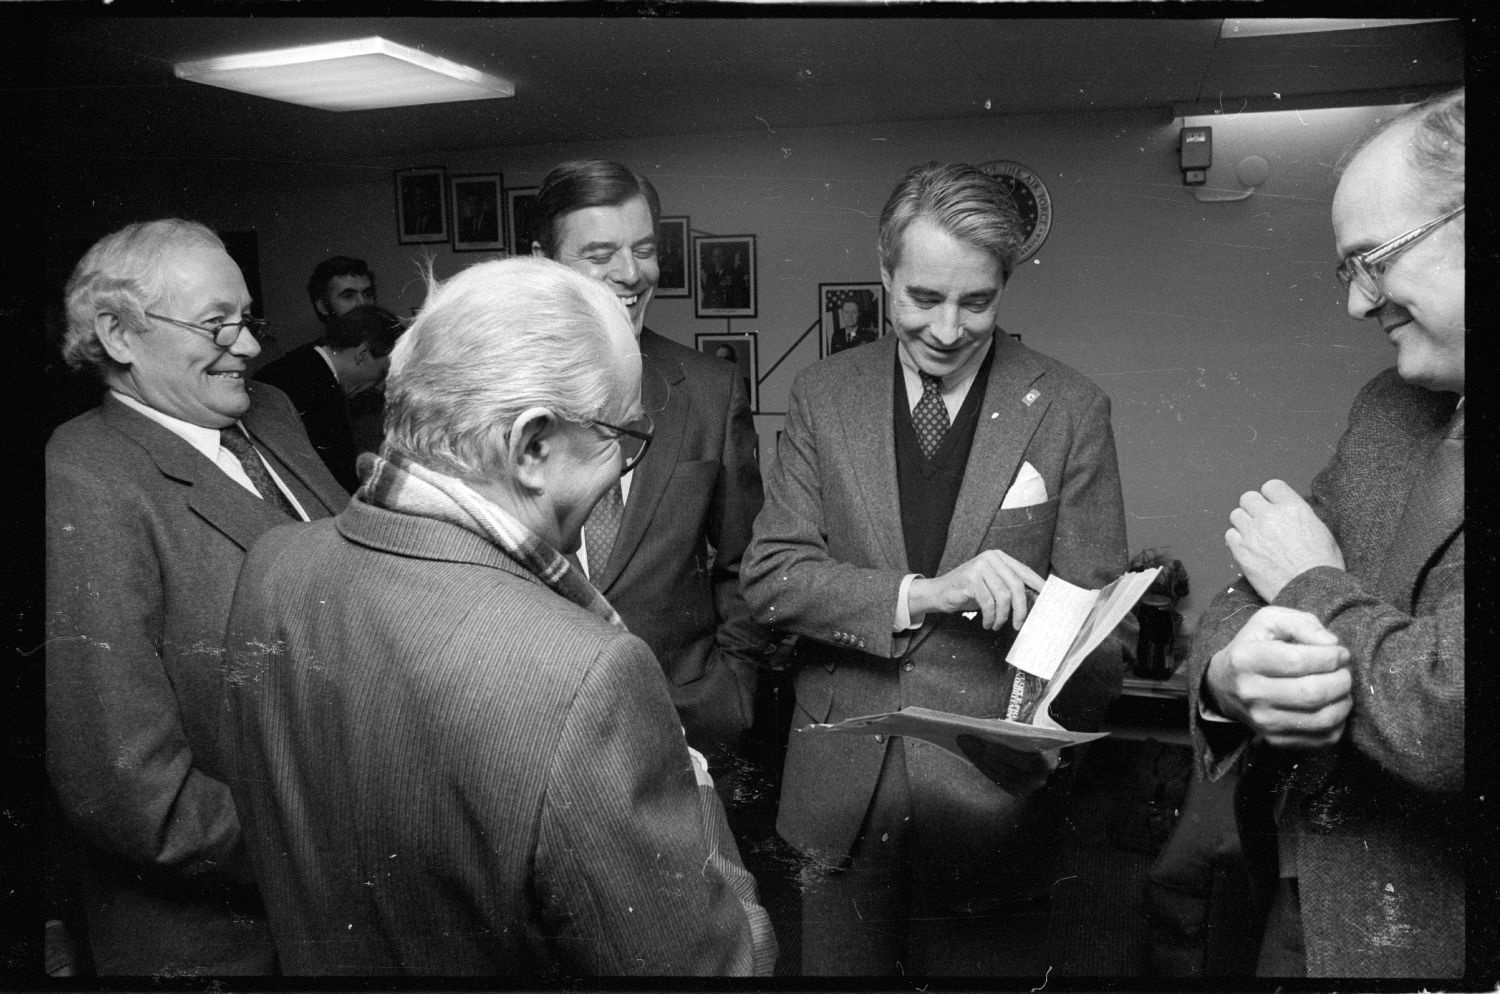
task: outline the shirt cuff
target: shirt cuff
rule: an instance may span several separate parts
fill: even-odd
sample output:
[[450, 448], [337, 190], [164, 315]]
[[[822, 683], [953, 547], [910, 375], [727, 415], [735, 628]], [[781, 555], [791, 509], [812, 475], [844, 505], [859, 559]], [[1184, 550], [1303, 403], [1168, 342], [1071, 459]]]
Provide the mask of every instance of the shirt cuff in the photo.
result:
[[899, 588], [893, 628], [893, 632], [902, 632], [920, 627], [925, 620], [925, 611], [916, 617], [912, 617], [909, 608], [908, 599], [910, 586], [913, 580], [921, 577], [921, 574], [908, 574], [903, 579]]

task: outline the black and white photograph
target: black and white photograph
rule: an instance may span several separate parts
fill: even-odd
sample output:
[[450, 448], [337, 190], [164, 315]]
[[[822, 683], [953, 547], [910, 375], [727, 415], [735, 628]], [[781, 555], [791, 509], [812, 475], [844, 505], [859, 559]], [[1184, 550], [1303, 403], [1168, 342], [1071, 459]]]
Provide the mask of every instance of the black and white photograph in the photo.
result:
[[538, 188], [532, 187], [505, 190], [507, 228], [512, 255], [529, 255], [532, 250], [532, 244], [535, 239], [534, 214]]
[[655, 293], [656, 297], [688, 298], [693, 296], [692, 277], [688, 247], [690, 220], [687, 216], [662, 216], [658, 221], [657, 257], [659, 269], [659, 280]]
[[755, 317], [757, 300], [755, 242], [755, 235], [698, 236], [693, 239], [693, 255], [697, 270], [699, 295], [696, 301], [695, 315], [699, 317]]
[[714, 334], [700, 333], [695, 335], [695, 343], [698, 351], [736, 365], [742, 377], [752, 412], [759, 411], [758, 394], [758, 359], [757, 336], [755, 332]]
[[821, 320], [820, 331], [820, 356], [826, 357], [856, 346], [875, 341], [885, 333], [884, 288], [880, 282], [867, 283], [823, 283], [819, 285], [819, 293]]
[[420, 244], [448, 241], [444, 171], [443, 167], [424, 167], [397, 171], [395, 177], [398, 232], [398, 241], [402, 244]]
[[486, 251], [503, 251], [506, 246], [503, 238], [501, 207], [503, 180], [500, 173], [451, 176], [450, 186], [453, 221], [452, 243], [455, 252]]

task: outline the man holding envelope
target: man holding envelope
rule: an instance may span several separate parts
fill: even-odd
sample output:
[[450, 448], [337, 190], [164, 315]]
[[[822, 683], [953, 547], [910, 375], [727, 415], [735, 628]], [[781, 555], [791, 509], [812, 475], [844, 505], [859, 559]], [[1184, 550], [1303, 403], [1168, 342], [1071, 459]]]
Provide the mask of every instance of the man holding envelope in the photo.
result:
[[[804, 734], [806, 726], [916, 706], [987, 718], [1004, 717], [1016, 680], [1004, 658], [1028, 609], [1028, 594], [1050, 573], [1084, 588], [1101, 588], [1126, 568], [1125, 526], [1107, 396], [1081, 374], [996, 332], [999, 303], [1024, 233], [1001, 184], [972, 166], [929, 164], [913, 168], [896, 187], [881, 215], [878, 249], [896, 335], [816, 364], [798, 376], [766, 500], [742, 568], [745, 594], [759, 622], [800, 635], [796, 676], [798, 710], [787, 753], [777, 830], [810, 859], [803, 881], [803, 973], [810, 975], [969, 975], [1042, 977], [1046, 967], [1047, 899], [1070, 779], [1053, 753], [1021, 753], [964, 740], [972, 763], [925, 741], [901, 737]], [[1119, 640], [1110, 636], [1096, 649], [1050, 709], [1053, 717], [1073, 731], [1094, 728], [1122, 679]]]

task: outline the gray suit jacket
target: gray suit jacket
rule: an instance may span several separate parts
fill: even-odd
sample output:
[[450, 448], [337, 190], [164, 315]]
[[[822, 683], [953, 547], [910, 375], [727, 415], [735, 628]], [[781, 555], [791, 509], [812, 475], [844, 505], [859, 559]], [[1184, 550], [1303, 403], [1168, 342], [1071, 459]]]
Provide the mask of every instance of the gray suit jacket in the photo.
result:
[[770, 972], [776, 944], [711, 787], [696, 787], [683, 735], [656, 662], [643, 642], [557, 595], [490, 541], [448, 522], [382, 509], [355, 500], [341, 516], [308, 529], [280, 528], [259, 542], [245, 564], [229, 626], [230, 706], [236, 751], [232, 782], [284, 969], [288, 974], [654, 975]]
[[[892, 337], [821, 361], [800, 373], [793, 387], [787, 425], [744, 569], [746, 596], [760, 621], [800, 634], [796, 713], [787, 753], [778, 830], [801, 850], [835, 862], [850, 852], [874, 790], [886, 746], [872, 737], [802, 734], [800, 727], [914, 705], [988, 717], [1004, 715], [1013, 674], [1004, 662], [1014, 631], [989, 632], [959, 615], [930, 615], [914, 633], [892, 633], [899, 587], [907, 568], [897, 485], [893, 416], [896, 338]], [[986, 549], [1001, 548], [1043, 574], [1098, 588], [1126, 568], [1125, 527], [1107, 396], [1080, 374], [997, 333], [994, 359], [968, 463], [939, 568], [946, 573]], [[968, 874], [973, 886], [1008, 900], [1043, 891], [1067, 777], [1060, 775], [1032, 800], [1009, 795], [964, 760], [920, 740], [905, 742], [914, 808], [925, 829], [948, 840], [939, 872]], [[1056, 709], [1065, 727], [1082, 729], [1097, 724], [1122, 675], [1119, 642], [1111, 636], [1070, 682]], [[1049, 500], [1029, 507], [999, 509], [1004, 496], [1027, 460], [1041, 473]]]
[[763, 499], [756, 438], [742, 381], [731, 364], [685, 348], [646, 329], [639, 340], [643, 357], [642, 404], [656, 424], [652, 447], [634, 473], [617, 540], [608, 563], [590, 562], [591, 580], [655, 654], [664, 671], [690, 743], [701, 750], [733, 749], [751, 723], [757, 671], [771, 636], [752, 620], [740, 590], [740, 563]]
[[[1462, 418], [1453, 424], [1456, 397], [1407, 385], [1391, 368], [1362, 388], [1332, 462], [1313, 480], [1312, 504], [1344, 552], [1346, 571], [1320, 566], [1289, 581], [1273, 603], [1315, 614], [1351, 652], [1353, 708], [1340, 744], [1315, 754], [1291, 754], [1246, 742], [1243, 728], [1200, 721], [1196, 695], [1211, 657], [1229, 643], [1261, 601], [1243, 579], [1219, 596], [1203, 615], [1190, 662], [1191, 720], [1202, 772], [1213, 779], [1225, 774], [1249, 748], [1251, 764], [1241, 791], [1242, 831], [1248, 855], [1264, 840], [1253, 826], [1269, 819], [1264, 809], [1288, 785], [1296, 788], [1293, 806], [1282, 815], [1299, 880], [1309, 974], [1315, 976], [1460, 976], [1464, 966], [1464, 809], [1464, 514], [1462, 461], [1445, 477], [1433, 479], [1425, 460], [1449, 429], [1463, 437]], [[1248, 789], [1268, 778], [1267, 791], [1251, 797]]]
[[[131, 974], [266, 972], [272, 963], [268, 938], [252, 890], [235, 889], [249, 880], [230, 792], [221, 779], [219, 649], [240, 564], [256, 537], [287, 520], [274, 504], [253, 497], [179, 437], [106, 394], [101, 406], [57, 428], [46, 449], [47, 769], [63, 812], [89, 845], [84, 880], [90, 947], [100, 972]], [[349, 499], [314, 452], [288, 399], [273, 387], [250, 382], [252, 405], [242, 422], [258, 446], [286, 468], [282, 475], [311, 517], [327, 517]]]

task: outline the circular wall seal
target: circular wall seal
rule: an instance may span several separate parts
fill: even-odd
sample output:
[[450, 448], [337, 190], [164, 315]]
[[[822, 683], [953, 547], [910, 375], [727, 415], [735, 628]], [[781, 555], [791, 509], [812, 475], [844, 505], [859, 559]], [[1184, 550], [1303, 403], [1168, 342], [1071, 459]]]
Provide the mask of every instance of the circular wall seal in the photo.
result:
[[1020, 214], [1026, 236], [1015, 259], [1018, 264], [1030, 258], [1043, 244], [1050, 230], [1052, 209], [1048, 191], [1039, 176], [1023, 164], [1010, 160], [996, 160], [979, 164], [977, 168], [1000, 181]]

